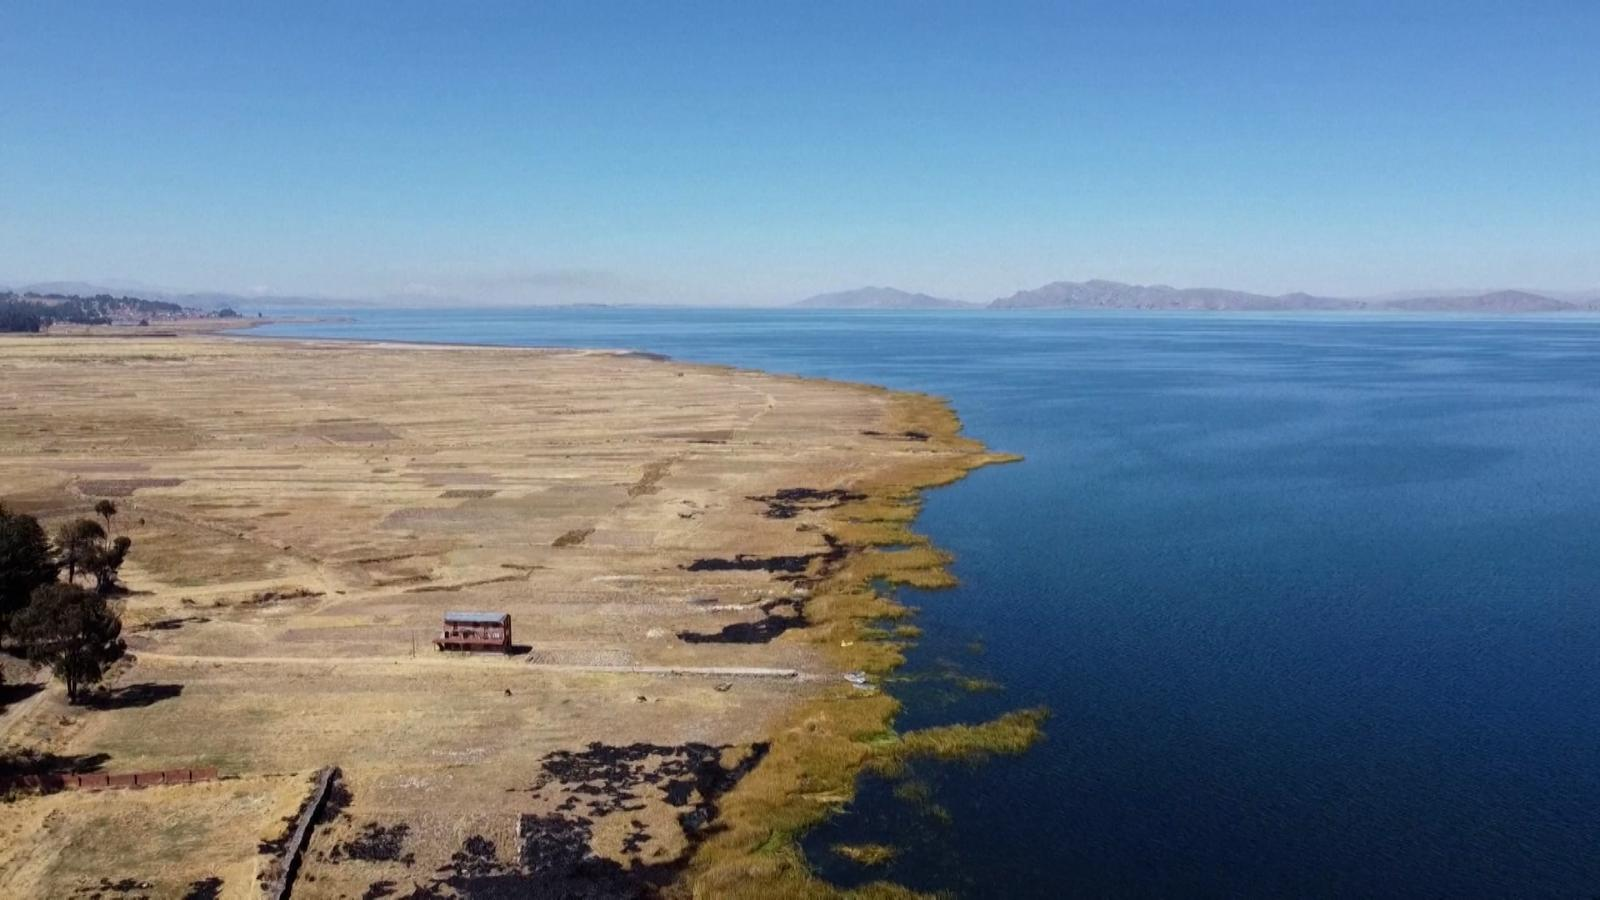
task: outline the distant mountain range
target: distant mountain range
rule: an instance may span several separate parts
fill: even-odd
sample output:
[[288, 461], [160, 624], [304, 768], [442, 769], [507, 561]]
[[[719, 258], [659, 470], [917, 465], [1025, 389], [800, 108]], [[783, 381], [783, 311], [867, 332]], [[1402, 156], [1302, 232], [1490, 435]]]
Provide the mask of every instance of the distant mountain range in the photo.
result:
[[857, 289], [816, 295], [793, 304], [801, 307], [847, 309], [933, 309], [980, 308], [980, 304], [937, 297], [919, 293], [911, 293], [888, 287], [865, 287]]
[[1151, 286], [1133, 285], [1101, 280], [1085, 282], [1056, 282], [993, 301], [989, 306], [999, 309], [1070, 308], [1078, 309], [1215, 310], [1265, 311], [1270, 310], [1348, 310], [1364, 308], [1360, 301], [1292, 294], [1276, 297], [1223, 289], [1207, 288], [1180, 289], [1161, 285]]
[[[1178, 288], [1162, 285], [1137, 285], [1105, 280], [1077, 282], [1058, 281], [982, 304], [875, 286], [815, 295], [792, 305], [801, 308], [907, 310], [1043, 309], [1209, 311], [1386, 311], [1425, 313], [1531, 313], [1600, 312], [1600, 292], [1537, 292], [1518, 290], [1408, 292], [1379, 297], [1342, 298], [1295, 293], [1274, 296], [1219, 288]], [[397, 295], [361, 298], [335, 298], [170, 290], [110, 279], [103, 282], [61, 281], [14, 284], [8, 288], [15, 293], [83, 297], [107, 295], [173, 303], [189, 308], [257, 310], [263, 308], [310, 307], [443, 307], [472, 304], [470, 298]]]
[[1468, 296], [1436, 296], [1400, 299], [1381, 304], [1381, 308], [1412, 311], [1470, 311], [1493, 312], [1548, 312], [1600, 310], [1600, 305], [1592, 301], [1572, 301], [1524, 291], [1508, 290]]
[[[1162, 285], [1135, 285], [1103, 280], [1080, 282], [1056, 282], [996, 299], [985, 306], [992, 309], [1110, 309], [1188, 311], [1361, 311], [1523, 313], [1600, 311], [1600, 299], [1562, 298], [1516, 290], [1375, 299], [1338, 298], [1295, 293], [1274, 296], [1217, 288], [1178, 288]], [[794, 305], [805, 307], [872, 309], [978, 308], [980, 305], [875, 287], [814, 296]]]

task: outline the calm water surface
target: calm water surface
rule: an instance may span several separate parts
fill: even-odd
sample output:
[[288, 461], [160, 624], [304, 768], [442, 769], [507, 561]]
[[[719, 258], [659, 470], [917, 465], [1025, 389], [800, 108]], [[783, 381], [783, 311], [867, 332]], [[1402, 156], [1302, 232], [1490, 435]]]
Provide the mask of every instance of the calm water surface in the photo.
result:
[[[357, 323], [273, 327], [260, 333], [644, 349], [683, 358], [885, 384], [950, 396], [971, 434], [1028, 461], [987, 470], [932, 494], [918, 527], [957, 555], [958, 590], [903, 593], [927, 631], [895, 692], [908, 702], [901, 728], [981, 719], [1025, 704], [1050, 706], [1049, 741], [1027, 755], [978, 767], [919, 763], [912, 776], [930, 797], [902, 800], [891, 783], [868, 781], [853, 808], [807, 837], [806, 851], [827, 877], [847, 886], [879, 877], [981, 897], [1132, 896], [1597, 896], [1600, 888], [1600, 321], [962, 313], [556, 310], [509, 312], [354, 312]], [[835, 842], [889, 842], [904, 851], [890, 866], [867, 871], [828, 852]], [[947, 676], [955, 672], [1002, 681], [1003, 692], [969, 693]]]

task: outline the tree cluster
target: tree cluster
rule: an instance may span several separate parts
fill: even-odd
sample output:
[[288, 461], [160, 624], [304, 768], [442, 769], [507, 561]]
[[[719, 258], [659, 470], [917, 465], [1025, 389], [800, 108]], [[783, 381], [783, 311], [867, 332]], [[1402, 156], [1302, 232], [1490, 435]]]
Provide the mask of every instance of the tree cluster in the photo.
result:
[[41, 313], [43, 308], [40, 304], [30, 303], [18, 300], [12, 294], [0, 294], [0, 332], [17, 332], [36, 333], [44, 326], [46, 319]]
[[105, 325], [119, 319], [159, 317], [178, 318], [196, 315], [197, 311], [189, 309], [175, 303], [126, 296], [118, 297], [103, 293], [87, 297], [74, 295], [27, 293], [0, 292], [0, 332], [37, 332], [55, 322], [88, 325]]
[[[118, 589], [117, 574], [133, 543], [125, 536], [110, 537], [110, 530], [118, 509], [110, 500], [101, 500], [94, 509], [106, 525], [86, 517], [61, 524], [52, 543], [35, 517], [10, 511], [0, 504], [0, 639], [9, 636], [15, 647], [30, 659], [51, 669], [66, 685], [69, 702], [78, 703], [85, 686], [99, 682], [106, 668], [123, 654], [120, 620], [105, 598]], [[93, 587], [78, 584], [80, 576]]]

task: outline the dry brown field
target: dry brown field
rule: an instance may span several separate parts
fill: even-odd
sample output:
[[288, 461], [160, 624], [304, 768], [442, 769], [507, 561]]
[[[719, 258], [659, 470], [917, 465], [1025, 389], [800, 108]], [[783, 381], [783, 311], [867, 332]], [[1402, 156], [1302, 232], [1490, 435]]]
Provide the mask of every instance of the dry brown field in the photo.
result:
[[[57, 685], [0, 713], [0, 744], [46, 752], [109, 772], [216, 765], [228, 779], [214, 784], [24, 798], [0, 805], [0, 897], [181, 896], [216, 878], [216, 896], [252, 896], [267, 856], [256, 845], [281, 831], [317, 768], [340, 766], [342, 794], [314, 833], [295, 887], [295, 897], [451, 896], [525, 890], [530, 855], [559, 862], [572, 852], [583, 872], [534, 870], [534, 876], [649, 885], [674, 878], [697, 833], [800, 709], [834, 697], [850, 702], [838, 622], [749, 643], [694, 639], [802, 610], [823, 568], [842, 564], [828, 542], [851, 502], [814, 501], [777, 517], [764, 497], [786, 488], [830, 489], [916, 482], [927, 471], [970, 465], [971, 443], [905, 431], [921, 404], [887, 391], [611, 353], [270, 341], [212, 336], [140, 337], [0, 337], [0, 501], [53, 524], [109, 497], [121, 507], [112, 529], [133, 539], [121, 607], [131, 658], [118, 666], [95, 706], [69, 707]], [[439, 653], [430, 642], [446, 609], [509, 612], [517, 646], [509, 656]], [[696, 561], [805, 556], [798, 572], [693, 568]], [[527, 822], [550, 831], [530, 844]]]

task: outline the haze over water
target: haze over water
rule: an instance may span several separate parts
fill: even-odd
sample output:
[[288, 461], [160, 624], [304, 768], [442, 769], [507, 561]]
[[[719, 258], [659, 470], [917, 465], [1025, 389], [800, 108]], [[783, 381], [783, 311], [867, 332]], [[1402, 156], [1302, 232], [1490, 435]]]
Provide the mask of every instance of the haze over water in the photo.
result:
[[[917, 764], [950, 825], [870, 779], [851, 811], [814, 832], [806, 850], [828, 877], [847, 885], [883, 875], [921, 889], [952, 888], [972, 896], [1284, 895], [1583, 896], [1600, 892], [1600, 551], [1600, 472], [1600, 322], [1590, 320], [637, 310], [357, 312], [360, 322], [267, 327], [256, 333], [641, 349], [680, 358], [875, 383], [949, 396], [972, 435], [1027, 462], [985, 470], [932, 494], [918, 528], [956, 555], [957, 590], [905, 593], [926, 633], [894, 691], [908, 702], [900, 727], [978, 720], [1021, 705], [1050, 705], [1049, 741], [1024, 756], [973, 767]], [[889, 867], [865, 871], [828, 853], [830, 843], [872, 840], [904, 849]], [[938, 676], [953, 669], [1005, 683], [1002, 693], [966, 694]]]

